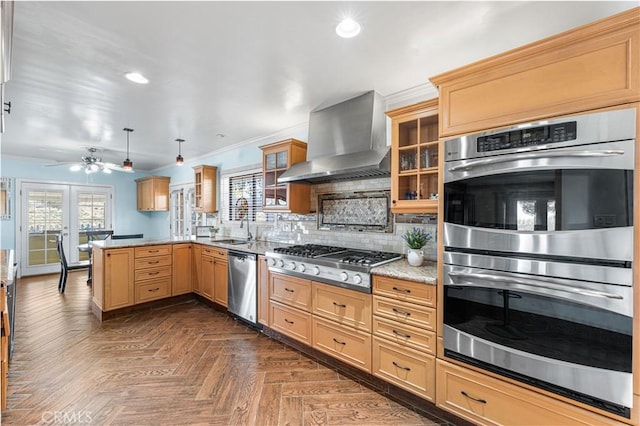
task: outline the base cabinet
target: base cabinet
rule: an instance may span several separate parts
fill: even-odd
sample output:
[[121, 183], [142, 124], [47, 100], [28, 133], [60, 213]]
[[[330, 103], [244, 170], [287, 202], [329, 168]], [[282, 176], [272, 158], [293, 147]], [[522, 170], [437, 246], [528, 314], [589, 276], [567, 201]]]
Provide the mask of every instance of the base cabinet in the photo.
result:
[[227, 251], [222, 249], [216, 249], [214, 253], [214, 301], [222, 306], [227, 307], [228, 303], [228, 264]]
[[213, 302], [214, 288], [214, 260], [212, 255], [205, 253], [206, 247], [203, 251], [201, 258], [201, 280], [200, 284], [201, 295], [207, 299]]
[[136, 304], [164, 298], [171, 296], [172, 268], [172, 245], [157, 245], [159, 246], [137, 247], [134, 249], [135, 257], [134, 267], [135, 291], [134, 301]]
[[269, 301], [270, 297], [269, 292], [269, 273], [267, 259], [264, 255], [258, 255], [258, 299], [257, 322], [265, 326], [270, 326], [268, 319], [269, 317]]
[[126, 307], [131, 306], [135, 303], [134, 272], [135, 257], [133, 248], [106, 249], [106, 250], [94, 248], [93, 259], [93, 299], [95, 304], [104, 312]]
[[202, 246], [199, 244], [194, 244], [192, 251], [192, 267], [191, 271], [192, 285], [193, 292], [199, 295], [203, 296], [202, 281]]
[[432, 402], [435, 400], [436, 310], [436, 286], [418, 283], [387, 277], [375, 276], [373, 280], [373, 332], [374, 336], [372, 349], [373, 365], [373, 374]]
[[173, 246], [172, 261], [172, 276], [171, 295], [178, 295], [192, 292], [192, 258], [193, 244], [177, 244]]
[[435, 357], [402, 345], [393, 343], [386, 339], [382, 339], [374, 336], [372, 349], [373, 365], [373, 374], [418, 395], [430, 401], [434, 401], [435, 395]]
[[485, 425], [511, 424], [536, 426], [543, 425], [620, 425], [624, 424], [556, 400], [459, 366], [437, 359], [436, 364], [437, 383], [436, 396], [436, 405], [476, 424]]

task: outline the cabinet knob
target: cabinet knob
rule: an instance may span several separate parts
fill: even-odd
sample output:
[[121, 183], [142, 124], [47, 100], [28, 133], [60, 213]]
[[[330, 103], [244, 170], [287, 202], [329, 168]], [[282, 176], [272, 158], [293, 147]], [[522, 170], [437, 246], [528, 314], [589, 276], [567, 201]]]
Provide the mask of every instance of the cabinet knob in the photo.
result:
[[396, 204], [396, 200], [392, 200], [392, 204]]

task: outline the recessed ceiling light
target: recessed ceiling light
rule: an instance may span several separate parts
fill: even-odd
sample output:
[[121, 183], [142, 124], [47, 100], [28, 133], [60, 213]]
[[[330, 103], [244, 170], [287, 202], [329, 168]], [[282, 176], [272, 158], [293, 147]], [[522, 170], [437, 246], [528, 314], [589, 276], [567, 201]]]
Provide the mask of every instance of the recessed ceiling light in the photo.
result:
[[336, 32], [340, 37], [345, 38], [351, 38], [356, 36], [360, 33], [361, 27], [359, 23], [350, 18], [346, 18], [336, 26]]
[[141, 74], [136, 72], [130, 72], [124, 75], [129, 80], [136, 83], [141, 84], [146, 84], [150, 81], [149, 80]]

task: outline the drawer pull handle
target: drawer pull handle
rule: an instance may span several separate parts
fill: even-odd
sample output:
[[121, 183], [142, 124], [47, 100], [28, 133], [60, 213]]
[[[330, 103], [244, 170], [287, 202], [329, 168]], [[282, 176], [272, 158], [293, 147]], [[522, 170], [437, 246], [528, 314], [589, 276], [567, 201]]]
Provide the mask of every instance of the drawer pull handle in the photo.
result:
[[285, 287], [284, 290], [288, 292], [293, 293], [294, 291], [295, 290], [291, 289]]
[[153, 272], [150, 272], [147, 274], [152, 275], [157, 275], [160, 273], [157, 271]]
[[393, 329], [392, 332], [396, 335], [403, 338], [409, 339], [411, 337], [410, 335], [399, 332], [397, 330]]
[[348, 305], [340, 304], [334, 301], [333, 304], [335, 306], [341, 308], [346, 308], [347, 306]]
[[487, 402], [486, 400], [478, 398], [473, 397], [468, 394], [464, 391], [461, 391], [461, 394], [466, 397], [475, 401], [479, 402], [483, 404], [486, 404]]
[[156, 253], [160, 251], [156, 249], [157, 250], [148, 250], [149, 253]]
[[407, 289], [401, 289], [394, 286], [393, 289], [394, 291], [403, 293], [407, 293], [407, 294], [411, 293], [411, 290]]
[[286, 318], [284, 318], [284, 321], [289, 324], [294, 324], [294, 321], [291, 321]]
[[406, 371], [411, 371], [411, 368], [402, 366], [397, 363], [394, 361], [392, 361], [392, 364], [396, 367]]
[[148, 291], [151, 292], [156, 292], [160, 290], [159, 286], [158, 288], [149, 289]]
[[159, 260], [155, 260], [157, 261], [149, 261], [148, 264], [158, 264], [159, 262]]
[[392, 307], [393, 312], [397, 313], [398, 314], [406, 316], [410, 316], [412, 314], [409, 312], [398, 310], [398, 309], [394, 307], [393, 309]]
[[338, 340], [335, 338], [333, 338], [333, 341], [338, 344], [342, 345], [346, 345], [346, 342], [342, 342]]

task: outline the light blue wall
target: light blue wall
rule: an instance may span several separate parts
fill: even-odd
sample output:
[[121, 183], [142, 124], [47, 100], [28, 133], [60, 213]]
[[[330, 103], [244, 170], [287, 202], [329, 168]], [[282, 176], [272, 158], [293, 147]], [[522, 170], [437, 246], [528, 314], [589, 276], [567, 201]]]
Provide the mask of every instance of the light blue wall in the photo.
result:
[[[16, 179], [35, 180], [45, 182], [79, 183], [83, 184], [112, 185], [114, 189], [114, 231], [119, 234], [142, 233], [149, 238], [169, 238], [169, 233], [170, 212], [138, 212], [136, 208], [136, 186], [135, 179], [149, 175], [169, 176], [172, 183], [190, 183], [194, 181], [193, 166], [204, 164], [218, 167], [218, 172], [255, 164], [262, 164], [262, 153], [259, 146], [292, 137], [303, 140], [307, 138], [307, 125], [294, 129], [285, 136], [280, 135], [267, 137], [243, 144], [239, 148], [217, 151], [196, 159], [187, 159], [182, 167], [173, 165], [155, 170], [150, 173], [124, 173], [114, 172], [108, 175], [100, 173], [88, 175], [81, 172], [70, 172], [67, 167], [45, 167], [44, 163], [7, 158], [3, 156], [0, 160], [0, 170], [3, 177], [13, 178], [12, 209], [11, 207], [12, 220], [0, 222], [0, 243], [3, 248], [15, 247], [15, 223]], [[221, 191], [217, 190], [218, 198]]]

